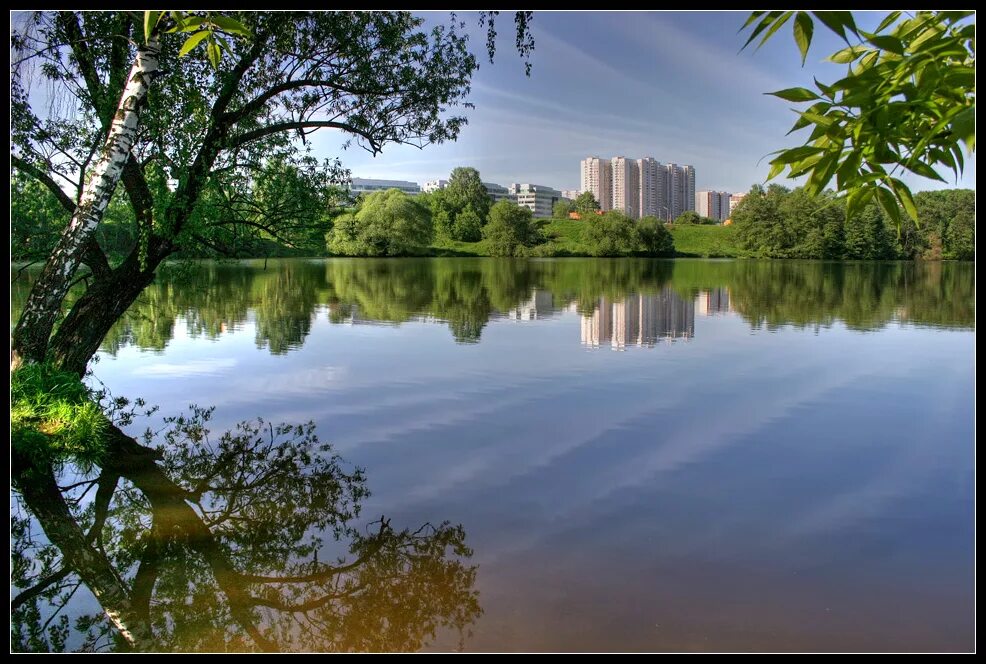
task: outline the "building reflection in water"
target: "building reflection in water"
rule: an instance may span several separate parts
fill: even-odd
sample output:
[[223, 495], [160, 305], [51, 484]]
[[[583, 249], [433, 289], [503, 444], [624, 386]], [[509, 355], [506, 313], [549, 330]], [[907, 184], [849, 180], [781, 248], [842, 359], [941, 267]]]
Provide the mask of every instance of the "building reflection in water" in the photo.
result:
[[533, 320], [547, 318], [551, 317], [555, 311], [554, 302], [554, 297], [550, 291], [544, 290], [534, 289], [530, 299], [509, 310], [506, 315], [506, 318], [517, 320]]
[[680, 339], [688, 339], [694, 337], [695, 301], [682, 299], [678, 294], [669, 288], [665, 288], [661, 293], [646, 295], [629, 295], [616, 302], [604, 297], [599, 299], [593, 314], [582, 318], [581, 339], [583, 344], [592, 347], [599, 347], [609, 343], [613, 349], [621, 350], [630, 345], [653, 347], [660, 340], [672, 341]]
[[723, 287], [719, 287], [700, 293], [695, 302], [696, 308], [696, 314], [701, 315], [710, 316], [727, 313], [733, 311], [730, 302], [729, 289]]

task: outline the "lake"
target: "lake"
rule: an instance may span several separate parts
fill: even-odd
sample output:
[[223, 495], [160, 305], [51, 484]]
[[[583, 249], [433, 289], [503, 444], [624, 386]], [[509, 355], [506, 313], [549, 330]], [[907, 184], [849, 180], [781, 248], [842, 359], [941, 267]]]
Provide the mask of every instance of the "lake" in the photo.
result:
[[[965, 651], [974, 649], [974, 386], [975, 280], [973, 264], [613, 259], [512, 260], [439, 258], [293, 260], [198, 263], [166, 271], [107, 338], [92, 374], [112, 392], [162, 406], [153, 422], [193, 404], [216, 407], [210, 428], [218, 433], [243, 419], [316, 424], [317, 435], [349, 465], [366, 471], [359, 527], [384, 515], [396, 529], [448, 522], [465, 534], [454, 581], [419, 571], [393, 595], [362, 608], [366, 619], [337, 627], [355, 631], [324, 648], [505, 651]], [[370, 639], [385, 626], [406, 634]]]

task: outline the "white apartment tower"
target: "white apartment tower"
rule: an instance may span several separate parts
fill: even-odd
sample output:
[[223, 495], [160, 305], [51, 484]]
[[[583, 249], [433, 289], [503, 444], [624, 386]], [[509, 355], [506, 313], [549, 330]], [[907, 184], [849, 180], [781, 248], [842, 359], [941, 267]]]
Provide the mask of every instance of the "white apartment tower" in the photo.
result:
[[668, 175], [667, 179], [668, 187], [668, 195], [669, 219], [673, 221], [685, 211], [684, 200], [684, 171], [682, 167], [676, 164], [672, 163], [667, 165]]
[[730, 217], [730, 202], [731, 194], [728, 192], [722, 192], [703, 190], [698, 192], [695, 197], [696, 203], [696, 211], [699, 215], [712, 218], [721, 222]]
[[668, 175], [668, 195], [669, 217], [672, 221], [685, 211], [695, 210], [695, 169], [689, 165], [681, 166], [673, 163], [667, 165]]
[[694, 211], [696, 177], [694, 167], [688, 165], [682, 166], [684, 173], [684, 185], [685, 189], [684, 196], [684, 201], [686, 206], [685, 210], [690, 210]]
[[612, 158], [612, 209], [621, 211], [629, 217], [634, 219], [639, 218], [640, 182], [638, 166], [635, 160], [620, 156]]
[[661, 207], [666, 205], [663, 201], [664, 197], [663, 186], [667, 179], [663, 177], [663, 165], [650, 157], [646, 157], [636, 161], [639, 174], [639, 197], [638, 208], [640, 218], [651, 216], [663, 218]]
[[654, 216], [666, 221], [672, 221], [685, 211], [695, 210], [696, 200], [695, 184], [696, 178], [695, 168], [689, 165], [662, 164], [649, 156], [635, 160], [620, 156], [608, 160], [591, 156], [581, 161], [582, 191], [591, 191], [600, 205], [601, 211], [620, 210], [632, 218]]
[[599, 204], [601, 210], [606, 211], [613, 209], [612, 165], [610, 160], [597, 157], [589, 157], [581, 161], [581, 192], [591, 192]]
[[724, 221], [729, 218], [730, 218], [731, 214], [730, 202], [732, 194], [729, 192], [719, 192], [720, 201], [719, 204], [720, 214], [719, 221]]

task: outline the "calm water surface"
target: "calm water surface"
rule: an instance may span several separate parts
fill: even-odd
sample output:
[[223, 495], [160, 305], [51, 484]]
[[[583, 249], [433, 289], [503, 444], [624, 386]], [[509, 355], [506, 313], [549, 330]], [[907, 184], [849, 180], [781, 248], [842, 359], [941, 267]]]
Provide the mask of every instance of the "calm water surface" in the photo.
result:
[[358, 524], [386, 516], [395, 527], [415, 529], [425, 522], [461, 524], [468, 549], [446, 554], [462, 563], [454, 584], [427, 577], [399, 593], [443, 594], [441, 607], [429, 605], [339, 627], [370, 631], [401, 622], [415, 639], [345, 637], [324, 647], [585, 651], [799, 650], [964, 651], [974, 648], [974, 265], [965, 264], [837, 264], [793, 262], [570, 259], [535, 261], [478, 259], [332, 260], [199, 264], [158, 280], [107, 340], [93, 374], [117, 395], [140, 396], [172, 415], [190, 403], [215, 407], [214, 432], [250, 418], [298, 423], [310, 420], [346, 463], [364, 468], [368, 490]]

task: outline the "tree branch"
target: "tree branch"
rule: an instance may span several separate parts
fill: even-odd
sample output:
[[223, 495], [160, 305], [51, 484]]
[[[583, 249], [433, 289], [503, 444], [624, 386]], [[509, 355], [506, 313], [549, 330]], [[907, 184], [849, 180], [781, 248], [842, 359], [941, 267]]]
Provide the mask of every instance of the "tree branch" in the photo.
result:
[[369, 133], [344, 122], [307, 120], [303, 121], [283, 122], [259, 128], [232, 138], [229, 143], [229, 147], [238, 147], [272, 134], [298, 129], [336, 128], [365, 138], [370, 144], [374, 155], [380, 152], [381, 144]]
[[60, 204], [70, 215], [74, 213], [76, 208], [76, 204], [47, 173], [20, 157], [12, 154], [11, 157], [11, 164], [19, 170], [27, 175], [33, 177], [43, 184], [56, 198]]
[[62, 580], [72, 573], [71, 567], [64, 566], [57, 571], [41, 579], [38, 583], [15, 596], [11, 601], [11, 611], [15, 610], [42, 593], [52, 585]]

